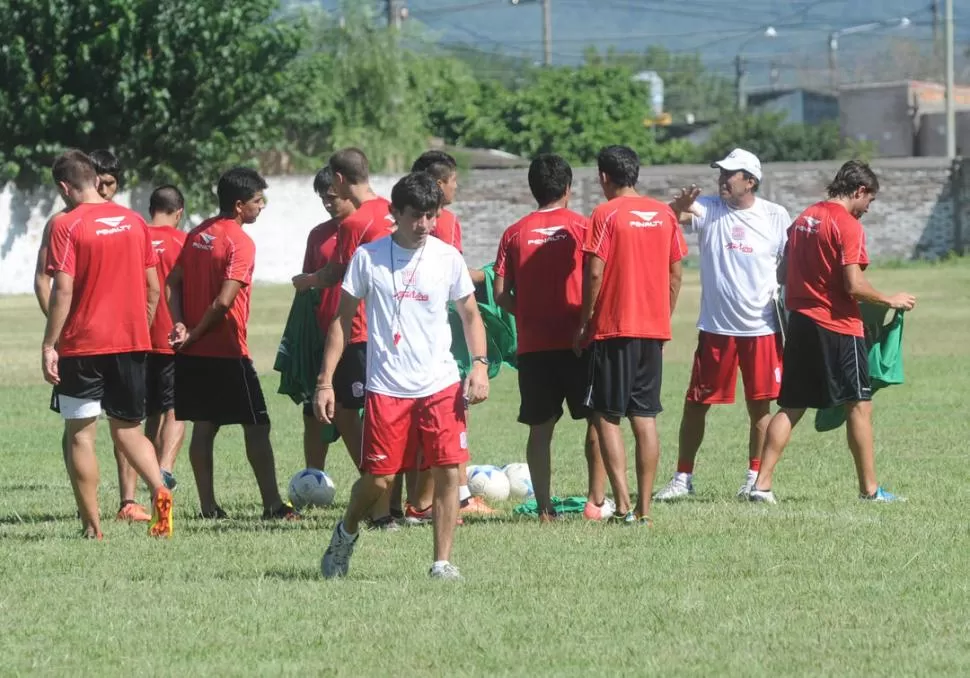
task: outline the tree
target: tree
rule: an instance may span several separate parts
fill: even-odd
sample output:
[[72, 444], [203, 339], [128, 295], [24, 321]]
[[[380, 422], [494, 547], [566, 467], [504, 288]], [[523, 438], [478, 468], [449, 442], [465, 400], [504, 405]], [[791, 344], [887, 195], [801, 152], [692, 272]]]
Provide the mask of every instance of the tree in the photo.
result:
[[785, 123], [785, 113], [764, 113], [751, 115], [736, 115], [726, 119], [719, 125], [707, 143], [699, 149], [700, 157], [707, 161], [724, 156], [734, 148], [741, 147], [757, 155], [762, 162], [827, 160], [836, 158], [843, 146], [838, 125], [834, 122], [828, 122], [818, 125], [809, 125]]

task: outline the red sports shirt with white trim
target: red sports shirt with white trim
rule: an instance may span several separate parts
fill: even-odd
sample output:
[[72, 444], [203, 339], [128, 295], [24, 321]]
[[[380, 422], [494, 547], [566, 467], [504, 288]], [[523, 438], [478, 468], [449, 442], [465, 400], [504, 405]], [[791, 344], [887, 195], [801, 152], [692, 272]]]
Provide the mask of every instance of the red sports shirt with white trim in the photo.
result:
[[463, 252], [462, 243], [462, 234], [460, 222], [454, 213], [446, 209], [442, 209], [436, 220], [436, 227], [431, 231], [431, 235], [446, 243], [457, 249], [460, 253]]
[[[344, 266], [348, 266], [356, 250], [362, 245], [387, 236], [392, 232], [394, 221], [390, 213], [390, 202], [383, 198], [378, 197], [362, 203], [356, 211], [341, 222], [338, 232], [337, 261]], [[367, 319], [363, 301], [359, 306], [352, 324], [351, 336], [348, 343], [359, 343], [368, 341]]]
[[157, 274], [163, 291], [161, 295], [151, 327], [152, 353], [175, 354], [169, 342], [169, 338], [173, 325], [171, 314], [164, 291], [166, 278], [174, 267], [177, 261], [186, 238], [187, 234], [171, 226], [148, 226], [153, 248], [158, 258]]

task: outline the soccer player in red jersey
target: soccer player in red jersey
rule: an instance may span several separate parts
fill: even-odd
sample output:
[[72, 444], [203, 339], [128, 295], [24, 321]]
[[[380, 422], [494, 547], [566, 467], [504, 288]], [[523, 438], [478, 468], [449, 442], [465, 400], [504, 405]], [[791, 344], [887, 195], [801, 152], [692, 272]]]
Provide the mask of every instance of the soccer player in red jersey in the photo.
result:
[[[333, 378], [361, 300], [366, 300], [369, 332], [364, 442], [361, 451], [362, 478], [354, 485], [345, 515], [336, 527], [321, 564], [324, 578], [345, 577], [357, 539], [359, 523], [382, 497], [388, 494], [398, 472], [414, 463], [419, 445], [423, 453], [421, 465], [431, 468], [434, 476], [434, 560], [429, 574], [433, 579], [460, 579], [459, 571], [450, 561], [458, 510], [458, 465], [467, 459], [466, 402], [476, 403], [487, 399], [488, 385], [485, 334], [467, 267], [457, 250], [430, 235], [440, 206], [441, 190], [427, 173], [411, 173], [392, 188], [393, 213], [397, 226], [394, 235], [364, 244], [353, 255], [345, 277], [337, 321], [330, 328], [315, 400], [315, 412], [325, 421], [333, 420], [335, 399]], [[451, 351], [452, 340], [447, 307], [449, 302], [455, 302], [474, 364], [464, 387]]]
[[[169, 341], [173, 323], [167, 300], [163, 297], [159, 302], [151, 327], [152, 350], [147, 360], [146, 409], [146, 435], [153, 441], [164, 482], [169, 489], [175, 489], [177, 483], [173, 474], [175, 461], [184, 439], [185, 423], [175, 418], [175, 364], [174, 351]], [[158, 259], [158, 273], [160, 280], [165, 280], [177, 261], [187, 235], [178, 228], [184, 213], [184, 197], [177, 187], [170, 185], [157, 187], [150, 196], [149, 209], [151, 220], [149, 228], [152, 244]]]
[[[519, 422], [529, 426], [527, 457], [541, 522], [557, 517], [551, 499], [551, 443], [556, 424], [563, 414], [564, 399], [573, 419], [590, 419], [591, 413], [584, 403], [588, 374], [588, 351], [578, 357], [573, 351], [573, 339], [580, 323], [583, 277], [583, 249], [587, 228], [587, 218], [568, 209], [571, 193], [572, 171], [568, 163], [556, 154], [541, 154], [531, 162], [528, 177], [530, 188], [539, 208], [508, 228], [499, 243], [495, 266], [494, 292], [497, 303], [515, 316], [518, 341], [518, 381], [520, 397]], [[587, 519], [598, 520], [610, 517], [614, 509], [604, 494], [606, 478], [595, 427], [589, 422], [585, 444], [589, 483], [584, 514]]]
[[[120, 507], [116, 517], [119, 520], [135, 522], [149, 522], [152, 516], [136, 501], [137, 481], [138, 476], [119, 449], [115, 447], [113, 451], [117, 466], [120, 500]], [[120, 187], [121, 177], [121, 167], [117, 158], [110, 150], [98, 149], [91, 152], [89, 156], [97, 174], [97, 192], [105, 200], [112, 200]], [[50, 235], [55, 219], [67, 212], [67, 208], [49, 220], [43, 233], [37, 259], [34, 288], [37, 299], [43, 313], [48, 315], [52, 278], [47, 269], [47, 262]]]
[[[318, 172], [314, 180], [314, 191], [318, 195], [331, 218], [313, 228], [308, 235], [302, 272], [291, 280], [298, 291], [308, 290], [316, 286], [316, 272], [324, 269], [336, 254], [337, 236], [340, 223], [357, 209], [350, 199], [338, 197], [334, 187], [332, 171], [328, 165]], [[324, 425], [314, 416], [312, 402], [305, 402], [303, 408], [304, 434], [303, 438], [305, 462], [308, 468], [324, 469], [329, 445], [324, 439]], [[317, 320], [321, 335], [325, 337], [330, 324], [335, 316], [340, 297], [340, 287], [335, 285], [321, 290], [320, 302], [317, 308]], [[350, 447], [349, 451], [353, 457], [356, 452]]]
[[[577, 337], [577, 348], [588, 344], [592, 362], [586, 402], [593, 412], [606, 470], [612, 484], [618, 515], [626, 524], [650, 524], [650, 502], [660, 451], [655, 417], [662, 411], [660, 397], [662, 377], [662, 347], [671, 337], [671, 317], [681, 286], [681, 259], [686, 253], [686, 245], [674, 214], [668, 205], [637, 193], [635, 188], [639, 173], [639, 158], [632, 149], [620, 145], [603, 148], [598, 157], [599, 180], [607, 201], [594, 209], [584, 248], [586, 256], [581, 324]], [[619, 423], [622, 416], [630, 420], [636, 442], [637, 506], [632, 510], [626, 479], [626, 455]]]
[[221, 175], [218, 184], [219, 214], [196, 227], [188, 235], [176, 265], [167, 278], [167, 296], [173, 320], [172, 345], [175, 350], [175, 416], [180, 420], [194, 422], [189, 451], [200, 499], [202, 517], [219, 519], [227, 516], [216, 500], [213, 481], [213, 447], [220, 426], [238, 424], [243, 427], [247, 457], [256, 477], [264, 508], [263, 519], [296, 519], [300, 515], [281, 498], [277, 485], [273, 451], [270, 439], [270, 421], [260, 383], [248, 351], [247, 330], [256, 247], [242, 226], [256, 221], [265, 204], [265, 181], [256, 171], [238, 166]]
[[96, 422], [103, 411], [108, 417], [113, 443], [152, 490], [153, 514], [148, 534], [167, 537], [172, 535], [172, 496], [164, 485], [152, 445], [139, 429], [145, 408], [145, 368], [147, 352], [151, 347], [149, 328], [159, 296], [156, 257], [145, 222], [136, 212], [102, 199], [97, 190], [97, 175], [92, 161], [80, 151], [70, 150], [59, 156], [52, 167], [53, 180], [70, 210], [56, 219], [50, 235], [47, 270], [54, 280], [42, 350], [42, 366], [45, 379], [55, 387], [51, 407], [65, 419], [65, 457], [86, 537], [101, 539], [97, 497], [99, 477], [95, 448]]
[[808, 207], [790, 226], [785, 254], [779, 268], [779, 280], [785, 281], [785, 303], [789, 316], [783, 360], [784, 369], [778, 402], [780, 409], [769, 423], [759, 474], [750, 495], [750, 501], [777, 503], [772, 488], [773, 473], [794, 429], [808, 408], [822, 409], [842, 405], [846, 407], [848, 444], [854, 460], [861, 499], [888, 502], [900, 499], [877, 485], [871, 415], [871, 392], [868, 353], [859, 301], [909, 312], [916, 304], [915, 296], [902, 292], [889, 297], [873, 288], [863, 273], [869, 262], [860, 218], [867, 212], [879, 189], [878, 178], [867, 164], [854, 160], [844, 163], [827, 189], [829, 199]]

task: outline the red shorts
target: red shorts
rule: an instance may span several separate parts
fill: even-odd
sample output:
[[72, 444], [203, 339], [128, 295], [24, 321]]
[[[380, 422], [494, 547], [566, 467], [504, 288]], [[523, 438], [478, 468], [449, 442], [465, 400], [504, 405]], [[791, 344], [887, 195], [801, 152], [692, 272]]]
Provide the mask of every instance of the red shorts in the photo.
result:
[[[360, 464], [360, 471], [374, 475], [394, 475], [400, 471], [461, 464], [469, 460], [466, 427], [466, 408], [462, 386], [460, 382], [437, 393], [421, 398], [402, 398], [368, 392], [365, 399], [363, 427], [363, 439]], [[419, 449], [422, 453], [418, 460]]]
[[694, 359], [690, 384], [686, 396], [688, 401], [704, 404], [729, 404], [735, 401], [737, 370], [740, 365], [746, 401], [775, 400], [778, 396], [781, 384], [783, 348], [780, 334], [749, 337], [741, 337], [713, 334], [701, 331], [698, 338], [698, 345]]

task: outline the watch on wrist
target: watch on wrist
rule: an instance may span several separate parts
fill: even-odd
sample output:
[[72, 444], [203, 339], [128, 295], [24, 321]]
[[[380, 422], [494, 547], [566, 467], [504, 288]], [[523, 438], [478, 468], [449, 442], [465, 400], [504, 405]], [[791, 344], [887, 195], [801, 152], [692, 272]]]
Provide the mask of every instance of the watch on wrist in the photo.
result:
[[472, 362], [477, 362], [482, 364], [486, 366], [490, 365], [489, 359], [485, 356], [476, 356], [472, 358]]

